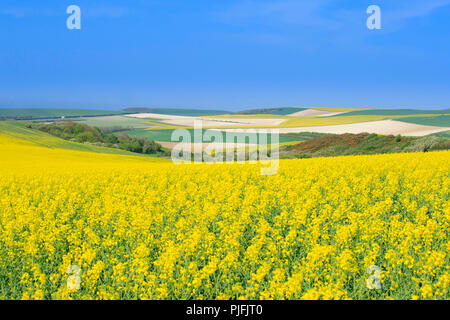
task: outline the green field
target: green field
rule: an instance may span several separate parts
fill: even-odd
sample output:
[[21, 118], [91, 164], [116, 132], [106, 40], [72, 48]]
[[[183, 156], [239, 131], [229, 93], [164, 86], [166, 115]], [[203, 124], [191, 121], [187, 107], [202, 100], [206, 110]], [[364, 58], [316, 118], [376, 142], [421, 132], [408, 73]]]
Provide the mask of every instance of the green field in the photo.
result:
[[61, 109], [39, 108], [0, 108], [0, 120], [9, 119], [41, 119], [50, 118], [71, 117], [94, 116], [101, 116], [123, 114], [123, 111], [99, 110], [77, 109]]
[[363, 155], [392, 153], [415, 152], [424, 152], [450, 149], [450, 140], [443, 137], [430, 136], [418, 137], [407, 137], [388, 135], [382, 135], [363, 133], [358, 134], [344, 134], [336, 135], [332, 134], [312, 139], [298, 144], [283, 146], [280, 150], [280, 158], [301, 158], [324, 157], [331, 157], [347, 155]]
[[300, 111], [302, 111], [302, 109], [294, 107], [287, 107], [285, 108], [270, 108], [254, 109], [246, 110], [234, 113], [234, 114], [239, 115], [251, 115], [256, 114], [263, 115], [261, 114], [281, 115], [287, 115]]
[[348, 112], [341, 115], [336, 115], [331, 117], [351, 116], [362, 115], [360, 116], [367, 115], [392, 116], [396, 116], [421, 115], [431, 115], [435, 114], [437, 115], [446, 114], [450, 114], [450, 109], [432, 110], [425, 110], [403, 109], [368, 109], [366, 110], [360, 110]]
[[0, 135], [21, 140], [32, 145], [40, 146], [53, 149], [56, 148], [100, 153], [124, 155], [143, 156], [150, 156], [148, 155], [143, 155], [118, 149], [86, 144], [69, 141], [59, 138], [38, 130], [27, 128], [25, 123], [19, 122], [0, 121]]
[[[163, 142], [172, 142], [171, 138], [173, 130], [153, 130], [137, 129], [127, 131], [128, 134], [133, 137], [144, 137], [151, 140]], [[291, 133], [287, 134], [280, 134], [279, 138], [279, 142], [282, 143], [292, 142], [299, 141], [305, 141], [314, 138], [319, 137], [325, 135], [318, 133]], [[193, 140], [194, 134], [194, 129], [187, 129]], [[238, 137], [243, 137], [247, 135], [244, 133], [233, 133]], [[225, 142], [225, 135], [222, 131], [224, 140]], [[203, 135], [206, 130], [207, 129], [203, 129]]]
[[122, 116], [120, 115], [116, 115], [114, 116], [87, 117], [80, 118], [75, 120], [88, 125], [97, 127], [101, 129], [105, 128], [120, 127], [125, 129], [140, 128], [146, 128], [150, 125], [143, 123], [148, 120]]
[[202, 116], [211, 116], [227, 114], [229, 113], [229, 111], [217, 110], [211, 110], [189, 109], [165, 108], [128, 108], [123, 110], [128, 113], [150, 113], [170, 115], [185, 116], [191, 116], [195, 117]]
[[435, 136], [441, 137], [450, 138], [450, 130], [448, 131], [446, 131], [433, 134]]
[[398, 118], [394, 120], [396, 120], [411, 123], [423, 125], [433, 126], [444, 127], [450, 127], [450, 115], [441, 115], [441, 116], [419, 117], [412, 117]]

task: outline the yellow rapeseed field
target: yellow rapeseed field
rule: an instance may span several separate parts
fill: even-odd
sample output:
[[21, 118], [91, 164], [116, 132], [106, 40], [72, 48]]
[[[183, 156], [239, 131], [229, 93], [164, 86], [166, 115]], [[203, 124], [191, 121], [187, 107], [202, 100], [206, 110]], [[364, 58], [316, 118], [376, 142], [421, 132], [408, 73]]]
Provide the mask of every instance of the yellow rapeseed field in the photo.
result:
[[[0, 136], [0, 299], [346, 299], [448, 299], [450, 279], [449, 260], [450, 178], [450, 152], [343, 157], [280, 161], [279, 174], [262, 177], [258, 165], [245, 164], [183, 165], [154, 161], [147, 158], [50, 148], [24, 143]], [[378, 266], [381, 287], [369, 286], [367, 267]]]

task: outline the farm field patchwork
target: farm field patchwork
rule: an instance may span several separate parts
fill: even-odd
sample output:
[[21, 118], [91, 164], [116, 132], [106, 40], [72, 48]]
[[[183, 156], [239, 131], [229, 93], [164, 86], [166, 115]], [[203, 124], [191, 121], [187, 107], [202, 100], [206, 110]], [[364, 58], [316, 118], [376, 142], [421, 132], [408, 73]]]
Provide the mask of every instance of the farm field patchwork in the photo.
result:
[[[277, 127], [281, 128], [300, 127], [325, 126], [336, 125], [340, 125], [361, 123], [385, 120], [391, 119], [420, 124], [427, 124], [422, 122], [418, 119], [416, 123], [414, 119], [418, 118], [420, 119], [425, 118], [429, 119], [429, 125], [433, 127], [433, 122], [441, 124], [442, 127], [450, 126], [450, 123], [445, 116], [440, 116], [438, 115], [434, 116], [429, 114], [426, 117], [414, 115], [410, 117], [379, 115], [348, 115], [348, 113], [344, 113], [339, 116], [289, 116], [284, 119], [287, 120], [279, 124], [273, 123], [272, 125], [260, 126], [261, 128], [266, 127]], [[256, 127], [255, 125], [253, 126], [245, 126], [248, 127]]]
[[[450, 151], [438, 152], [289, 160], [281, 160], [279, 174], [272, 176], [260, 176], [258, 164], [177, 165], [148, 157], [105, 154], [40, 146], [8, 128], [0, 134], [0, 299], [11, 299], [320, 299], [448, 299], [450, 278], [449, 261], [450, 173]], [[367, 268], [373, 265], [380, 267], [381, 288], [370, 290], [367, 285]], [[69, 289], [67, 283], [72, 265], [80, 268], [80, 289]]]
[[163, 124], [171, 126], [175, 126], [194, 127], [196, 121], [201, 121], [203, 127], [233, 127], [237, 126], [242, 127], [255, 125], [256, 126], [276, 126], [281, 124], [287, 120], [286, 118], [276, 119], [274, 114], [270, 119], [262, 118], [257, 118], [225, 117], [227, 116], [219, 117], [195, 117], [179, 116], [145, 113], [141, 113], [137, 114], [131, 114], [126, 116], [141, 119], [153, 118], [151, 119], [158, 119]]
[[386, 119], [386, 116], [365, 116], [367, 115], [359, 116], [348, 116], [345, 115], [337, 117], [315, 117], [311, 116], [299, 117], [292, 118], [282, 124], [280, 127], [298, 127], [321, 126], [358, 123], [382, 120]]
[[182, 116], [198, 117], [203, 116], [213, 116], [220, 115], [228, 113], [227, 111], [218, 110], [202, 109], [192, 109], [170, 108], [128, 108], [123, 110], [129, 113], [149, 113], [169, 115]]
[[101, 110], [81, 109], [60, 109], [38, 108], [0, 108], [0, 118], [46, 118], [59, 118], [63, 116], [68, 117], [96, 116], [112, 115], [116, 115], [126, 113], [123, 111]]
[[305, 109], [301, 111], [299, 111], [289, 115], [290, 116], [295, 117], [314, 116], [323, 117], [327, 117], [335, 115], [340, 115], [346, 113], [345, 111], [341, 112], [332, 112], [323, 110], [313, 109]]
[[443, 137], [450, 138], [450, 129], [449, 131], [445, 131], [433, 134], [439, 137]]
[[[160, 142], [172, 142], [171, 138], [173, 130], [169, 129], [165, 130], [155, 130], [136, 129], [132, 130], [128, 130], [127, 132], [130, 136], [135, 137], [144, 137], [148, 139]], [[310, 139], [310, 138], [319, 136], [321, 134], [307, 133], [297, 133], [280, 134], [279, 141], [281, 143], [289, 142], [302, 141]], [[185, 129], [189, 132], [193, 143], [194, 133], [194, 129]], [[233, 134], [237, 137], [247, 137], [246, 133], [238, 133]], [[226, 136], [225, 132], [221, 132], [223, 137], [224, 142]], [[206, 133], [206, 129], [202, 129], [202, 134]]]
[[150, 126], [143, 121], [145, 120], [133, 118], [120, 115], [115, 116], [93, 117], [85, 117], [75, 120], [78, 122], [84, 123], [90, 126], [94, 126], [103, 129], [114, 128], [114, 127], [127, 129], [128, 128], [146, 128]]
[[308, 109], [325, 111], [332, 112], [346, 112], [364, 110], [371, 110], [373, 109], [365, 108], [349, 108], [331, 107], [297, 107], [300, 109], [306, 110]]
[[450, 115], [442, 115], [438, 116], [433, 116], [415, 117], [399, 118], [395, 120], [406, 122], [424, 125], [442, 127], [450, 127]]
[[[344, 115], [349, 116], [355, 116], [372, 115], [395, 116], [408, 116], [417, 115], [432, 114], [439, 115], [446, 114], [450, 114], [450, 109], [430, 110], [426, 110], [404, 109], [368, 109], [364, 110], [356, 110], [349, 112]], [[335, 116], [339, 118], [339, 115]]]
[[[202, 120], [203, 129], [214, 129], [237, 132], [248, 129], [278, 128], [282, 134], [311, 132], [335, 134], [350, 133], [357, 133], [398, 134], [408, 136], [420, 136], [448, 131], [450, 127], [449, 115], [441, 115], [449, 112], [448, 109], [439, 110], [379, 109], [322, 108], [291, 107], [293, 108], [278, 108], [256, 109], [233, 113], [210, 110], [173, 109], [161, 108], [130, 108], [123, 111], [129, 113], [121, 115], [79, 117], [73, 119], [89, 125], [98, 127], [106, 133], [125, 131], [136, 137], [140, 136], [150, 138], [155, 137], [155, 141], [170, 142], [171, 131], [181, 128], [191, 130], [196, 121]], [[31, 109], [37, 115], [43, 116], [61, 111], [57, 109]], [[291, 138], [282, 137], [282, 142], [292, 142]], [[26, 109], [18, 109], [18, 115]], [[153, 133], [147, 132], [143, 129], [156, 131]], [[48, 121], [54, 121], [50, 117]], [[134, 111], [139, 113], [130, 113]]]
[[238, 112], [235, 114], [246, 115], [261, 114], [282, 115], [287, 115], [300, 111], [300, 109], [296, 107], [286, 107], [284, 108], [272, 108], [254, 109], [246, 110]]
[[77, 151], [85, 151], [93, 153], [111, 154], [132, 155], [136, 156], [136, 154], [122, 150], [93, 145], [77, 143], [64, 140], [40, 131], [27, 128], [23, 123], [15, 123], [0, 121], [0, 138], [2, 157], [6, 157], [8, 153], [5, 148], [9, 148], [13, 147], [13, 149], [18, 146], [24, 146], [43, 147], [46, 149], [39, 149], [40, 153], [49, 152], [54, 149], [56, 150], [61, 149]]
[[[178, 129], [186, 129], [193, 137], [193, 127], [196, 122], [202, 120], [203, 134], [207, 128], [223, 132], [229, 131], [242, 138], [248, 135], [244, 132], [248, 129], [278, 129], [280, 133], [279, 141], [283, 145], [288, 145], [314, 138], [321, 134], [366, 133], [364, 132], [389, 135], [422, 136], [448, 131], [447, 117], [427, 110], [428, 114], [412, 114], [407, 117], [399, 115], [346, 115], [357, 109], [325, 108], [291, 108], [298, 111], [294, 115], [269, 114], [277, 109], [264, 109], [267, 113], [239, 114], [241, 113], [213, 115], [197, 116], [180, 115], [190, 110], [181, 109], [167, 114], [143, 112], [131, 114], [104, 116], [93, 116], [72, 118], [73, 121], [100, 128], [103, 133], [114, 133], [127, 132], [131, 137], [151, 139], [161, 144], [165, 148], [170, 149], [179, 144], [171, 139], [173, 130]], [[55, 118], [31, 121], [54, 122]], [[167, 109], [144, 109], [148, 111], [161, 112]], [[209, 143], [205, 142], [201, 144], [202, 149], [206, 148]], [[126, 112], [143, 110], [138, 109], [130, 109]], [[183, 143], [183, 149], [190, 149], [190, 148]], [[342, 116], [332, 116], [342, 112]], [[285, 113], [286, 109], [282, 109], [281, 113]], [[243, 145], [241, 143], [235, 146], [239, 147]], [[194, 110], [194, 114], [201, 114]], [[43, 109], [45, 114], [48, 109]], [[439, 136], [445, 136], [444, 132]], [[393, 112], [397, 110], [389, 110]]]
[[[450, 129], [446, 127], [428, 126], [393, 120], [378, 120], [380, 121], [357, 122], [353, 123], [330, 125], [320, 125], [305, 127], [284, 127], [278, 128], [280, 133], [287, 133], [310, 132], [323, 133], [338, 134], [351, 133], [355, 134], [362, 133], [370, 133], [394, 135], [415, 136], [423, 136], [449, 130]], [[223, 129], [222, 128], [217, 130], [236, 132], [240, 132], [242, 129], [231, 128]]]

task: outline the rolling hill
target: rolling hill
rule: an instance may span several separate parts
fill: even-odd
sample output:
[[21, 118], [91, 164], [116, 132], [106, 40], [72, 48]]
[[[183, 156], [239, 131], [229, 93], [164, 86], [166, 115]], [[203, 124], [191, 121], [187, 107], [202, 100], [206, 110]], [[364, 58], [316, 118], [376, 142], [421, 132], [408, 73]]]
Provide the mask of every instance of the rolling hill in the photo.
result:
[[[402, 116], [425, 115], [429, 115], [433, 114], [437, 115], [446, 114], [450, 114], [450, 109], [432, 110], [426, 110], [404, 109], [369, 109], [365, 110], [359, 110], [347, 112], [343, 115], [348, 116]], [[340, 115], [336, 115], [333, 117], [338, 117], [342, 115]]]
[[48, 149], [61, 149], [86, 152], [97, 153], [123, 155], [145, 157], [150, 158], [151, 156], [134, 153], [118, 149], [68, 141], [38, 130], [27, 128], [24, 123], [18, 122], [0, 121], [0, 144], [3, 148], [6, 145], [14, 144], [26, 146], [42, 147]]
[[40, 108], [0, 108], [0, 120], [16, 119], [17, 120], [45, 119], [58, 118], [64, 117], [68, 118], [73, 117], [105, 116], [112, 115], [124, 114], [124, 111], [99, 110], [79, 109], [62, 109]]
[[150, 113], [161, 114], [181, 116], [190, 116], [194, 117], [205, 116], [210, 116], [221, 115], [229, 113], [229, 111], [217, 110], [212, 110], [190, 109], [166, 108], [127, 108], [122, 111], [129, 113]]

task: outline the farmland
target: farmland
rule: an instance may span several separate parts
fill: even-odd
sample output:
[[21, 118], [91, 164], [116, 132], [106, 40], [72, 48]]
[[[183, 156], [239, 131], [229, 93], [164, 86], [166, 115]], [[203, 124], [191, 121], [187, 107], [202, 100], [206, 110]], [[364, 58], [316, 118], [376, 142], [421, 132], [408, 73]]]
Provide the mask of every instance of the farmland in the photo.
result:
[[[207, 110], [159, 108], [127, 108], [121, 111], [70, 110], [58, 109], [16, 109], [0, 108], [0, 117], [7, 115], [12, 118], [31, 117], [37, 121], [54, 121], [62, 116], [69, 118], [75, 121], [98, 127], [105, 132], [114, 132], [127, 131], [132, 135], [138, 134], [168, 137], [175, 128], [193, 129], [195, 121], [203, 121], [203, 128], [226, 130], [238, 127], [243, 130], [248, 129], [279, 128], [280, 132], [288, 134], [307, 132], [313, 132], [334, 134], [355, 133], [399, 134], [409, 136], [421, 136], [450, 130], [449, 109], [435, 110], [389, 109], [372, 109], [291, 107], [289, 108], [276, 108], [256, 109], [234, 112]], [[148, 133], [143, 129], [158, 130], [154, 133]], [[159, 130], [169, 130], [166, 134]], [[112, 113], [106, 115], [100, 113]]]
[[[173, 140], [171, 139], [173, 130], [152, 130], [136, 129], [127, 131], [130, 136], [135, 137], [144, 137], [148, 139], [157, 141], [162, 142], [170, 142]], [[303, 141], [307, 140], [313, 137], [317, 137], [323, 134], [317, 134], [304, 132], [304, 133], [281, 134], [278, 140], [282, 143], [288, 142]], [[235, 133], [234, 136], [244, 138], [248, 135], [244, 133]], [[193, 142], [194, 133], [194, 129], [187, 129], [191, 136]], [[226, 132], [221, 132], [224, 142], [226, 137]], [[201, 134], [205, 134], [206, 130], [204, 128]]]
[[439, 115], [441, 116], [436, 116], [416, 117], [400, 118], [396, 120], [400, 121], [424, 125], [442, 127], [448, 127], [450, 124], [450, 115]]
[[28, 119], [26, 120], [35, 119], [60, 118], [63, 116], [66, 117], [98, 116], [123, 114], [123, 111], [101, 110], [79, 109], [58, 109], [36, 108], [0, 108], [0, 120], [9, 119]]
[[262, 114], [281, 115], [288, 115], [296, 112], [300, 110], [299, 109], [294, 107], [290, 107], [286, 108], [272, 108], [254, 109], [246, 110], [238, 112], [235, 114], [242, 115]]
[[181, 116], [189, 116], [193, 117], [206, 116], [213, 116], [225, 114], [228, 112], [220, 110], [202, 109], [193, 109], [171, 108], [127, 108], [123, 110], [128, 113], [150, 113], [163, 114]]
[[93, 145], [78, 143], [61, 139], [46, 133], [28, 128], [24, 124], [20, 123], [8, 122], [0, 121], [0, 135], [2, 139], [1, 149], [2, 153], [2, 157], [6, 157], [7, 155], [6, 147], [21, 145], [37, 147], [43, 147], [40, 152], [43, 154], [47, 151], [62, 149], [66, 150], [83, 151], [93, 153], [110, 154], [133, 155], [133, 153], [122, 150]]
[[[279, 174], [272, 176], [260, 176], [258, 165], [177, 165], [151, 157], [99, 153], [73, 148], [71, 143], [57, 144], [57, 138], [44, 134], [31, 139], [25, 130], [3, 126], [0, 135], [0, 229], [0, 298], [9, 299], [349, 299], [449, 299], [449, 233], [450, 151], [438, 152], [289, 160], [281, 160]], [[372, 265], [380, 267], [381, 289], [373, 290], [367, 287], [367, 267]], [[80, 267], [80, 289], [70, 289], [66, 284], [71, 264]]]
[[450, 138], [450, 131], [445, 131], [437, 133], [436, 132], [435, 136], [442, 137]]
[[149, 124], [146, 124], [144, 120], [118, 115], [113, 116], [109, 116], [87, 117], [83, 117], [79, 119], [74, 119], [77, 121], [88, 125], [97, 127], [103, 130], [106, 129], [112, 129], [117, 128], [117, 130], [124, 130], [138, 128], [147, 128]]
[[[0, 294], [0, 305], [16, 309], [3, 315], [32, 311], [30, 306], [51, 305], [42, 316], [94, 316], [85, 306], [101, 307], [101, 314], [139, 311], [149, 318], [204, 320], [251, 320], [300, 318], [332, 312], [334, 317], [355, 315], [354, 304], [366, 305], [366, 311], [381, 318], [388, 315], [375, 305], [425, 304], [444, 305], [450, 298], [450, 0], [376, 1], [299, 0], [145, 1], [49, 1], [3, 0], [0, 6]], [[68, 303], [76, 308], [57, 314], [54, 307]]]
[[443, 136], [407, 137], [388, 135], [381, 135], [364, 133], [352, 134], [346, 134], [337, 135], [325, 135], [309, 139], [307, 139], [303, 142], [295, 144], [293, 143], [282, 146], [280, 154], [281, 158], [297, 158], [328, 157], [346, 155], [380, 154], [391, 153], [416, 152], [424, 152], [440, 150], [450, 150], [450, 138]]

